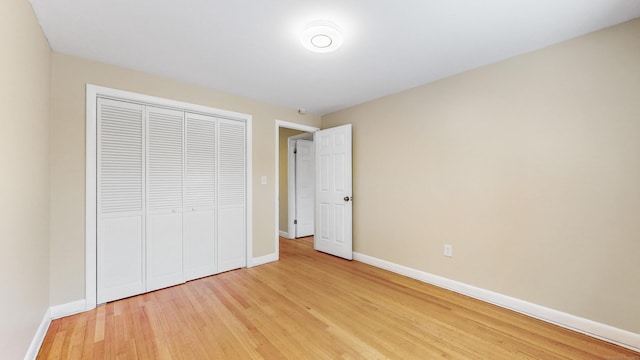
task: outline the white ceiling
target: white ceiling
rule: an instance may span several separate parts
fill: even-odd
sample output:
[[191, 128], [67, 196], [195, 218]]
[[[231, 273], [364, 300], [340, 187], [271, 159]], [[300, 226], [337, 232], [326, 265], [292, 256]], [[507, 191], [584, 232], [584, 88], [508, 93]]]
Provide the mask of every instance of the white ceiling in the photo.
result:
[[[30, 0], [53, 50], [167, 77], [296, 109], [300, 107], [321, 115], [416, 86], [633, 19], [640, 16], [639, 0], [298, 0]], [[301, 46], [299, 36], [305, 25], [315, 20], [328, 20], [340, 25], [344, 34], [344, 43], [337, 52], [326, 54], [312, 53]]]

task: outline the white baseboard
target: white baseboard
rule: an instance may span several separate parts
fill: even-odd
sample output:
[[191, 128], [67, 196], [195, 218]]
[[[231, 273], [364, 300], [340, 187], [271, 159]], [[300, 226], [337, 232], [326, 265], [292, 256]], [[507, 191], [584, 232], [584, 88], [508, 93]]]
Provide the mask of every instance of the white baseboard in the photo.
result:
[[289, 234], [288, 232], [284, 231], [279, 231], [279, 236], [282, 237], [289, 239], [290, 239]]
[[32, 360], [36, 359], [38, 353], [41, 347], [51, 322], [51, 316], [50, 309], [47, 309], [41, 322], [35, 334], [25, 355], [24, 360]]
[[50, 325], [52, 320], [82, 312], [87, 310], [85, 305], [86, 303], [84, 299], [68, 303], [50, 307], [45, 313], [43, 319], [36, 332], [32, 340], [24, 359], [27, 360], [32, 360], [36, 358]]
[[359, 253], [353, 252], [353, 259], [367, 264], [440, 287], [496, 305], [566, 328], [606, 341], [610, 342], [635, 351], [640, 351], [640, 334], [634, 333], [556, 310], [515, 298], [442, 277], [394, 263]]
[[278, 256], [275, 252], [271, 254], [251, 259], [248, 263], [247, 267], [252, 267], [261, 265], [277, 261], [279, 260]]
[[86, 303], [87, 302], [84, 299], [78, 300], [64, 304], [53, 306], [50, 309], [51, 319], [56, 319], [67, 316], [76, 314], [87, 310]]

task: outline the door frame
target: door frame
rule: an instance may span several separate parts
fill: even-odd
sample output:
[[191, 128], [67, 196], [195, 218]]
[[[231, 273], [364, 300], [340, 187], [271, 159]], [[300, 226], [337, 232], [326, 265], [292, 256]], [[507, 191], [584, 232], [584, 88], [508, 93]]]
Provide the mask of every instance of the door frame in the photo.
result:
[[[313, 133], [321, 128], [275, 119], [275, 175], [274, 179], [275, 195], [275, 201], [274, 244], [275, 261], [279, 259], [279, 238], [280, 234], [279, 223], [279, 211], [280, 207], [279, 200], [279, 189], [280, 181], [279, 172], [280, 168], [279, 153], [280, 149], [279, 128], [285, 128]], [[288, 232], [291, 237], [291, 228], [289, 226]]]
[[288, 179], [287, 186], [288, 194], [288, 206], [287, 233], [290, 239], [296, 239], [297, 227], [294, 223], [296, 211], [296, 178], [297, 180], [295, 169], [295, 156], [291, 150], [294, 141], [301, 140], [308, 140], [313, 141], [313, 133], [306, 133], [292, 136], [287, 139], [288, 145], [288, 153], [287, 157], [288, 161], [287, 165], [288, 165], [287, 173]]
[[254, 266], [253, 255], [252, 187], [252, 119], [251, 115], [158, 97], [100, 86], [86, 84], [86, 124], [85, 142], [86, 146], [85, 175], [85, 311], [95, 308], [97, 304], [97, 261], [97, 203], [96, 199], [97, 191], [97, 100], [97, 96], [133, 101], [161, 107], [173, 108], [246, 122], [246, 210], [245, 217], [246, 221], [245, 256], [246, 267]]

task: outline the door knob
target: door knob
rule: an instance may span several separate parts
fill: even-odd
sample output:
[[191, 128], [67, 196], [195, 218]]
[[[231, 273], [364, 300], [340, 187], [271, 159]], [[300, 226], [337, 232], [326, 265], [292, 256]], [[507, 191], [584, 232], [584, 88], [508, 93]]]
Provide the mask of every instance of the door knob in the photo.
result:
[[344, 197], [344, 201], [345, 201], [347, 202], [352, 200], [352, 197], [346, 196]]

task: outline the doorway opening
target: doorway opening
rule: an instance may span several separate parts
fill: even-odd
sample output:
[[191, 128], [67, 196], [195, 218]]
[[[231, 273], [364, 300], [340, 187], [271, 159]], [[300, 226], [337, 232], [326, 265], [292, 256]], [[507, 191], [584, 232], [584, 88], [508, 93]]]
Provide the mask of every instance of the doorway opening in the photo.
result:
[[280, 154], [281, 158], [280, 167], [280, 235], [292, 239], [314, 235], [314, 198], [315, 194], [314, 184], [315, 170], [313, 134], [304, 132], [285, 138], [290, 131], [299, 132], [295, 130], [280, 128]]
[[[290, 239], [296, 238], [295, 230], [292, 226], [295, 219], [290, 214], [290, 202], [294, 200], [290, 196], [289, 185], [290, 181], [289, 166], [289, 137], [296, 136], [301, 140], [313, 138], [313, 132], [318, 131], [319, 128], [280, 120], [276, 120], [275, 133], [276, 152], [275, 177], [276, 198], [275, 199], [275, 224], [274, 245], [276, 254], [279, 258], [279, 238], [280, 236]], [[314, 218], [313, 206], [311, 206], [311, 218]], [[313, 195], [313, 186], [310, 193]], [[311, 201], [313, 205], [313, 197]]]

